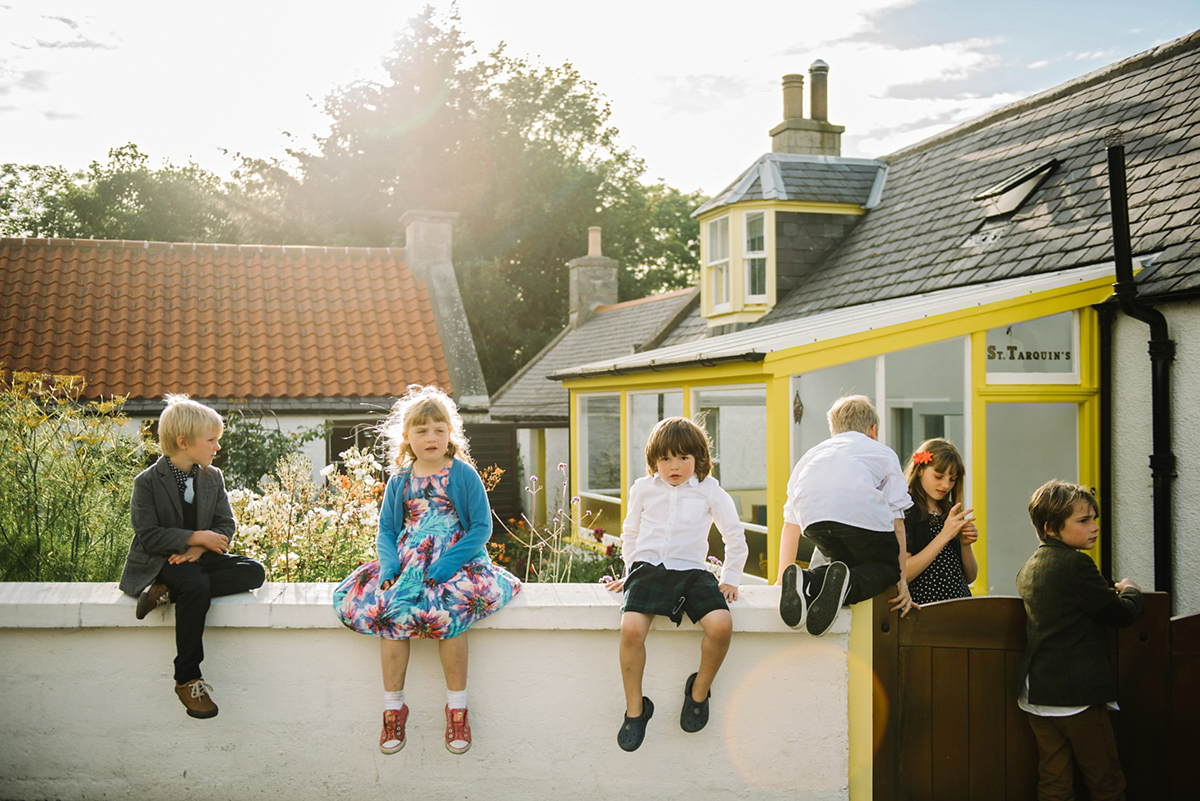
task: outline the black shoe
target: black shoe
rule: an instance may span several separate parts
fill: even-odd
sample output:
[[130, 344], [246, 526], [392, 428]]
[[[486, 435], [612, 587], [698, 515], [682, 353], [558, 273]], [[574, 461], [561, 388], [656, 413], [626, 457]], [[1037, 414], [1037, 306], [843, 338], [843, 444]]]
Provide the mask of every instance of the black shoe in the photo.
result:
[[779, 609], [780, 615], [784, 623], [794, 629], [800, 628], [805, 622], [808, 609], [807, 599], [804, 593], [804, 574], [797, 565], [793, 564], [785, 568], [781, 582], [781, 593]]
[[148, 587], [139, 595], [135, 612], [137, 620], [143, 620], [149, 612], [160, 606], [168, 604], [170, 600], [167, 585], [155, 582]]
[[630, 752], [637, 750], [643, 742], [647, 724], [653, 713], [654, 707], [652, 701], [647, 697], [642, 697], [643, 711], [640, 716], [634, 717], [625, 716], [623, 724], [617, 736], [618, 745], [625, 751]]
[[692, 696], [692, 688], [698, 673], [692, 673], [685, 685], [685, 697], [680, 719], [681, 728], [685, 731], [691, 733], [698, 732], [706, 726], [709, 718], [709, 700], [711, 696], [711, 689], [703, 701], [697, 702]]
[[849, 590], [849, 569], [844, 563], [835, 561], [829, 565], [819, 592], [809, 607], [807, 619], [807, 630], [810, 635], [821, 636], [831, 628], [843, 604]]

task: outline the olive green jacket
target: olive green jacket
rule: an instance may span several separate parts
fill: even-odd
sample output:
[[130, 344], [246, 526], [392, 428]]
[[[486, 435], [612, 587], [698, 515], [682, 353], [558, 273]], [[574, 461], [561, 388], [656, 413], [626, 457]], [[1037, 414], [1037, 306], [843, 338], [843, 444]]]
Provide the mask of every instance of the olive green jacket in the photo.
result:
[[1057, 540], [1044, 541], [1017, 574], [1017, 590], [1025, 604], [1027, 644], [1014, 679], [1013, 690], [1017, 696], [1029, 677], [1029, 702], [1036, 705], [1077, 706], [1100, 704], [1117, 700], [1117, 684], [1109, 651], [1108, 626], [1125, 627], [1135, 622], [1144, 611], [1144, 600], [1139, 589], [1129, 588], [1117, 592], [1101, 574], [1089, 556]]

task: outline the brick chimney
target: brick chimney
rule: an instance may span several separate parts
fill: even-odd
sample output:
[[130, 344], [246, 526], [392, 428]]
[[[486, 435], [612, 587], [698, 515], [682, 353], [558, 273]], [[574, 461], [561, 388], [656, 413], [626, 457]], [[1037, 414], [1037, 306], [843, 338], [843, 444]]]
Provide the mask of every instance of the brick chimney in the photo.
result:
[[803, 118], [803, 94], [804, 76], [797, 74], [783, 75], [784, 121], [770, 131], [772, 142], [772, 152], [798, 154], [841, 156], [841, 135], [845, 130], [844, 126], [833, 125], [828, 122], [828, 64], [818, 59], [809, 68], [811, 92], [811, 119]]
[[601, 227], [593, 226], [588, 229], [588, 255], [569, 261], [569, 329], [576, 329], [589, 319], [597, 306], [617, 303], [617, 282], [618, 261], [601, 256]]

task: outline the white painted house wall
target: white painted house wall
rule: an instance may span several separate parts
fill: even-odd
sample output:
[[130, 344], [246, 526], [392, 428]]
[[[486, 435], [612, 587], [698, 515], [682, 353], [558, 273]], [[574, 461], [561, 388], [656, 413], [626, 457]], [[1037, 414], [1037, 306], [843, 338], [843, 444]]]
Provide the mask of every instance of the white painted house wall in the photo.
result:
[[679, 629], [659, 618], [649, 639], [645, 691], [657, 704], [643, 748], [628, 755], [614, 743], [624, 708], [617, 658], [619, 598], [598, 585], [527, 585], [512, 603], [471, 630], [469, 694], [474, 746], [462, 757], [443, 748], [445, 690], [434, 643], [414, 643], [407, 686], [409, 744], [400, 753], [386, 757], [377, 750], [382, 704], [378, 641], [342, 628], [330, 608], [332, 584], [268, 584], [256, 592], [216, 599], [208, 618], [205, 671], [221, 713], [207, 722], [188, 718], [172, 690], [173, 610], [135, 621], [134, 602], [110, 584], [0, 584], [0, 799], [321, 799], [561, 799], [777, 799], [823, 801], [848, 798], [848, 612], [820, 640], [789, 630], [778, 620], [776, 588], [746, 586], [733, 606], [736, 634], [714, 688], [710, 724], [699, 734], [681, 732], [678, 722], [684, 682], [697, 662], [701, 631], [687, 622]]
[[[1153, 449], [1151, 423], [1151, 369], [1148, 348], [1149, 326], [1119, 314], [1114, 328], [1113, 455], [1113, 520], [1100, 522], [1103, 528], [1114, 533], [1114, 579], [1130, 576], [1145, 589], [1154, 589], [1152, 506], [1152, 475], [1148, 460]], [[1176, 351], [1171, 373], [1173, 450], [1177, 463], [1173, 492], [1174, 580], [1172, 614], [1200, 613], [1200, 548], [1200, 403], [1200, 301], [1159, 306], [1167, 318], [1169, 336], [1175, 341]]]

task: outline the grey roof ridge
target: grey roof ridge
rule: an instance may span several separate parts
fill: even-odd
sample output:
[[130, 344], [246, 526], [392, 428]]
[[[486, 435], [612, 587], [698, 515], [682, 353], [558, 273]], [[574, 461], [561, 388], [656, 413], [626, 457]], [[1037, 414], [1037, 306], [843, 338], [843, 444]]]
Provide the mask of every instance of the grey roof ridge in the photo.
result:
[[641, 350], [649, 350], [657, 348], [666, 338], [691, 312], [694, 307], [699, 303], [700, 295], [700, 285], [695, 285], [691, 290], [677, 309], [675, 313], [670, 316], [657, 331], [652, 334], [641, 346]]
[[890, 162], [903, 157], [908, 157], [940, 145], [947, 141], [1068, 96], [1117, 77], [1171, 58], [1181, 53], [1200, 47], [1200, 29], [1180, 38], [1093, 71], [1059, 85], [1006, 105], [887, 155], [882, 158]]
[[[694, 218], [708, 211], [738, 202], [730, 197], [743, 195], [757, 179], [762, 179], [764, 198], [771, 200], [788, 200], [782, 179], [777, 170], [777, 163], [839, 164], [843, 165], [868, 166], [887, 169], [887, 162], [883, 159], [807, 154], [768, 152], [761, 155], [733, 181], [700, 206], [689, 216]], [[876, 182], [881, 192], [882, 187], [877, 174]], [[873, 186], [872, 197], [878, 202]]]

